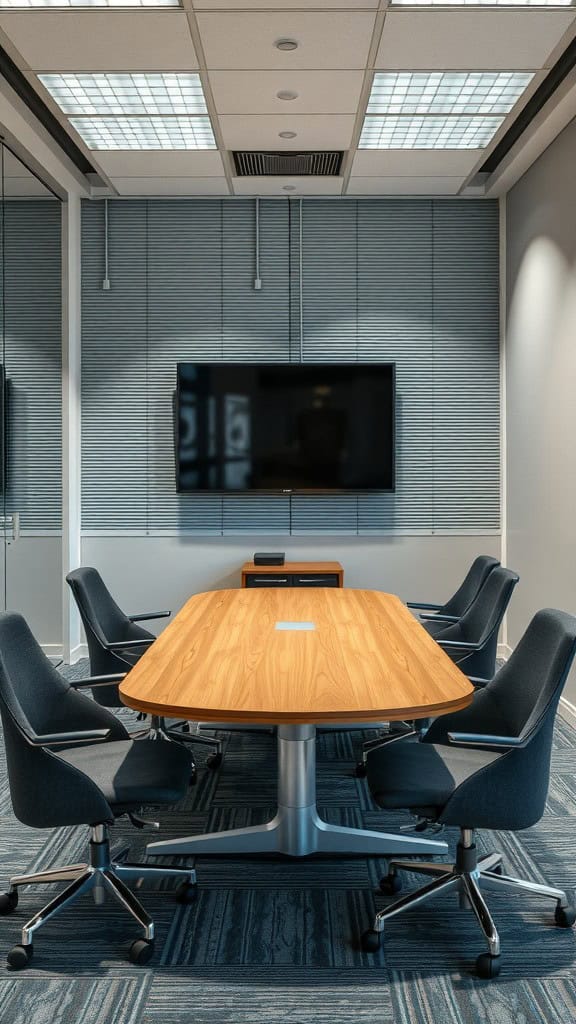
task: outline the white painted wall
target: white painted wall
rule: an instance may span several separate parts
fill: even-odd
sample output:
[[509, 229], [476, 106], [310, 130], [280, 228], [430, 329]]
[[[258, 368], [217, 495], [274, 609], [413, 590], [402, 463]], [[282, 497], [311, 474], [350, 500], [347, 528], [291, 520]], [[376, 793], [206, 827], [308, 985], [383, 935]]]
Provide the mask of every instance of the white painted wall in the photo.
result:
[[[507, 195], [507, 265], [508, 321], [506, 346], [507, 490], [507, 563], [521, 574], [508, 616], [509, 643], [514, 647], [536, 609], [554, 605], [576, 614], [576, 121], [569, 125]], [[572, 675], [565, 695], [576, 705], [576, 673]]]
[[[273, 538], [243, 537], [217, 538], [157, 537], [84, 537], [82, 541], [82, 563], [99, 569], [119, 604], [129, 613], [166, 608], [177, 611], [192, 594], [213, 589], [234, 588], [240, 586], [240, 569], [243, 562], [252, 558], [254, 551], [285, 550], [287, 560], [338, 560], [344, 565], [346, 586], [390, 591], [407, 600], [443, 601], [456, 589], [474, 557], [481, 552], [499, 557], [501, 537], [494, 535], [476, 536], [402, 536], [369, 538], [345, 537]], [[156, 625], [160, 628], [167, 623], [161, 621]]]

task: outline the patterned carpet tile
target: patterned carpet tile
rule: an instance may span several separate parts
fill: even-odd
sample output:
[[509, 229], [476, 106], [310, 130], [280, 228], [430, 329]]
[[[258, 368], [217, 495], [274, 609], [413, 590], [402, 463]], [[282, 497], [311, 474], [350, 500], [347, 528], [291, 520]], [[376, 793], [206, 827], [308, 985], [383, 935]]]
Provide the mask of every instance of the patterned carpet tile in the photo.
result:
[[7, 1024], [77, 1024], [140, 1024], [152, 978], [150, 974], [142, 973], [136, 977], [120, 980], [73, 979], [66, 977], [44, 977], [16, 976], [0, 979], [0, 1019]]
[[358, 972], [313, 970], [302, 973], [289, 969], [283, 971], [251, 972], [217, 972], [215, 976], [205, 973], [199, 978], [175, 978], [171, 976], [157, 976], [150, 991], [142, 1024], [253, 1024], [257, 1021], [263, 1024], [382, 1024], [392, 1024], [398, 1020], [393, 1014], [387, 975], [383, 974], [379, 982], [378, 972], [373, 972], [370, 981], [358, 978]]
[[458, 974], [417, 975], [400, 971], [392, 971], [390, 987], [394, 1024], [478, 1024], [488, 1022], [492, 1024], [576, 1024], [576, 983], [574, 978], [511, 981], [505, 974], [487, 984], [476, 978], [462, 977]]

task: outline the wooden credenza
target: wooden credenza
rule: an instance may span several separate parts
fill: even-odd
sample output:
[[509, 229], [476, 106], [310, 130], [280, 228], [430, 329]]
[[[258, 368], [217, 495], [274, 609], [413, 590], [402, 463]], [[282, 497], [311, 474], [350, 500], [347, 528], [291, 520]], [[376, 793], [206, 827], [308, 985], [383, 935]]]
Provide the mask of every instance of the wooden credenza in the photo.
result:
[[343, 587], [344, 570], [340, 562], [287, 562], [281, 566], [269, 566], [255, 565], [253, 561], [244, 563], [241, 572], [243, 588], [282, 587]]

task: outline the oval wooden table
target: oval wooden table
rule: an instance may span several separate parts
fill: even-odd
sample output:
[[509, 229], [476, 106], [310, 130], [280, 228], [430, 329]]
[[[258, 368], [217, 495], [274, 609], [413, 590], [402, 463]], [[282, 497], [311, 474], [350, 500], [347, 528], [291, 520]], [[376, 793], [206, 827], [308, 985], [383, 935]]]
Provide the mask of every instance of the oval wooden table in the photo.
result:
[[331, 825], [321, 819], [316, 808], [316, 725], [425, 718], [464, 708], [470, 703], [474, 688], [396, 596], [379, 592], [348, 589], [271, 589], [259, 590], [223, 590], [193, 596], [119, 686], [123, 702], [131, 708], [159, 716], [218, 722], [272, 723], [278, 726], [278, 808], [275, 817], [264, 825], [150, 843], [149, 854], [205, 854], [281, 853], [297, 857], [315, 853], [367, 855], [431, 854], [447, 852], [445, 842]]

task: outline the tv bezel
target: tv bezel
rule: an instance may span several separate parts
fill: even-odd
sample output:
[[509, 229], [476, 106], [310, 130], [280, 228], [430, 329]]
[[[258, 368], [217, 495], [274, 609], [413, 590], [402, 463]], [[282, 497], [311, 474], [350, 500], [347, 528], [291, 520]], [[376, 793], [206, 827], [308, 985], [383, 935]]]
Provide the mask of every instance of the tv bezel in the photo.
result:
[[[328, 495], [393, 494], [396, 490], [396, 362], [374, 362], [366, 363], [352, 362], [332, 363], [307, 361], [306, 363], [279, 363], [243, 362], [239, 361], [191, 360], [178, 360], [176, 367], [176, 388], [173, 394], [174, 402], [174, 456], [176, 493], [183, 495], [233, 495], [237, 496], [257, 494], [287, 496], [298, 495]], [[392, 377], [392, 450], [391, 469], [392, 481], [390, 487], [372, 488], [264, 488], [252, 487], [248, 489], [202, 488], [184, 488], [180, 486], [179, 462], [177, 455], [179, 448], [180, 366], [200, 365], [224, 367], [252, 366], [276, 368], [285, 366], [350, 367], [348, 366], [383, 367], [391, 369]]]

